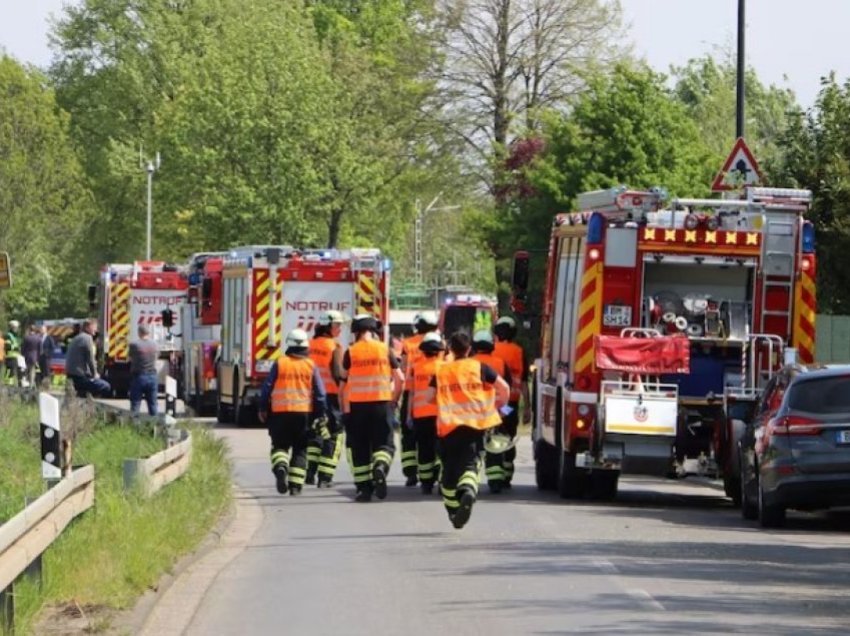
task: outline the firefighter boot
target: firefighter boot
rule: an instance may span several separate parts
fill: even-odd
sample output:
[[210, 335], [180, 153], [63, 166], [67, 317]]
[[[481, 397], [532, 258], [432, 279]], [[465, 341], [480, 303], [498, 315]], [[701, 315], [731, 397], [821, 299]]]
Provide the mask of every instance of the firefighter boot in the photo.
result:
[[386, 478], [388, 470], [387, 469], [387, 465], [381, 461], [377, 461], [373, 469], [372, 478], [373, 481], [375, 494], [377, 498], [382, 500], [386, 498], [387, 494], [387, 483]]
[[301, 495], [302, 491], [302, 486], [298, 485], [291, 485], [293, 484], [289, 485], [289, 492], [290, 496], [297, 496]]
[[371, 484], [364, 484], [357, 485], [357, 490], [355, 498], [355, 502], [362, 502], [360, 503], [370, 502], [372, 497], [372, 489]]
[[461, 529], [468, 521], [471, 515], [472, 509], [476, 499], [475, 494], [470, 488], [460, 487], [457, 490], [459, 506], [451, 517], [452, 525], [457, 529]]
[[433, 481], [427, 480], [421, 481], [421, 492], [424, 494], [429, 495], [433, 493], [434, 485]]
[[278, 493], [283, 494], [287, 493], [288, 487], [288, 476], [287, 471], [285, 467], [280, 466], [275, 469], [276, 486]]

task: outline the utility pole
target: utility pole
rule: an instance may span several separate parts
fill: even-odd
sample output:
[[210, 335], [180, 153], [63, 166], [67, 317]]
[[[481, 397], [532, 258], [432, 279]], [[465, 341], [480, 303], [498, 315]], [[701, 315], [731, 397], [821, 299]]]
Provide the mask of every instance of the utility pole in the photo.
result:
[[416, 283], [422, 283], [424, 277], [423, 254], [422, 244], [423, 240], [423, 223], [425, 215], [430, 211], [443, 210], [453, 210], [461, 207], [457, 205], [434, 208], [434, 207], [442, 195], [440, 191], [423, 210], [420, 199], [415, 200], [414, 239], [414, 263], [415, 279]]
[[745, 115], [744, 111], [745, 97], [745, 32], [746, 28], [745, 19], [745, 0], [738, 0], [738, 14], [737, 55], [737, 88], [736, 111], [736, 137], [740, 138], [744, 137], [745, 131]]
[[141, 146], [140, 149], [140, 167], [147, 172], [147, 215], [146, 238], [146, 260], [151, 260], [152, 244], [152, 186], [154, 173], [160, 168], [161, 162], [160, 152], [157, 152], [154, 160], [143, 160]]

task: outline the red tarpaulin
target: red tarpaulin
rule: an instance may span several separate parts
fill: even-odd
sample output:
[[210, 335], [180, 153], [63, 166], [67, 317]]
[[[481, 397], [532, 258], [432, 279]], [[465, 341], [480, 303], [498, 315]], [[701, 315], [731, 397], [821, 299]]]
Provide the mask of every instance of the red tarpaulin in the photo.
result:
[[642, 338], [636, 337], [602, 336], [598, 335], [594, 338], [596, 368], [607, 370], [644, 374], [689, 373], [690, 342], [686, 336], [666, 336]]

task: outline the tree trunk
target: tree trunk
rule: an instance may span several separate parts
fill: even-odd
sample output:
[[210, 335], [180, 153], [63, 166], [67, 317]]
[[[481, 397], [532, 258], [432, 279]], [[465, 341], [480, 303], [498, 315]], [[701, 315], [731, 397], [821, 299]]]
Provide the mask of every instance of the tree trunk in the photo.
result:
[[338, 243], [341, 229], [341, 222], [343, 214], [343, 209], [334, 209], [331, 213], [328, 222], [328, 248], [336, 248]]

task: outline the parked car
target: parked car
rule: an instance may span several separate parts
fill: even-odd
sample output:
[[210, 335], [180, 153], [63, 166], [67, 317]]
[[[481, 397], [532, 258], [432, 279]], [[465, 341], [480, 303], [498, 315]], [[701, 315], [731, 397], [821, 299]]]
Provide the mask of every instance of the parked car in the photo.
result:
[[784, 367], [768, 384], [752, 421], [747, 424], [740, 446], [741, 484], [741, 512], [745, 519], [758, 519], [763, 527], [778, 527], [784, 524], [787, 509], [813, 510], [850, 505], [850, 366], [794, 366]]

